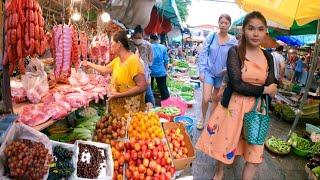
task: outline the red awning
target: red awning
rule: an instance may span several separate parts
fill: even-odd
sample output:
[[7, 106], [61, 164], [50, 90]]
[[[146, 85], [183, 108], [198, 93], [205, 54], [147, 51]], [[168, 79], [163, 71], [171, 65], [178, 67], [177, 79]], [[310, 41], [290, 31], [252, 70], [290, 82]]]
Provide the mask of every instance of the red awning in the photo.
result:
[[158, 14], [157, 10], [154, 7], [151, 12], [150, 20], [149, 23], [145, 29], [144, 28], [145, 34], [156, 34], [169, 33], [167, 32], [171, 31], [172, 27], [170, 22], [162, 16]]

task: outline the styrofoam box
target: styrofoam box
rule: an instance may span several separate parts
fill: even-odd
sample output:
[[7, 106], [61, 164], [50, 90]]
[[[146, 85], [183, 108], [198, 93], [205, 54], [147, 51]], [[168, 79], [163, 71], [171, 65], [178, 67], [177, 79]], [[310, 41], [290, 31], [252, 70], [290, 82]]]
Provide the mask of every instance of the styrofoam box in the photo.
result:
[[[102, 169], [97, 179], [106, 180], [112, 180], [114, 168], [113, 165], [113, 161], [112, 157], [111, 146], [108, 144], [100, 143], [89, 141], [85, 141], [77, 140], [75, 144], [76, 144], [76, 152], [75, 154], [76, 162], [78, 162], [79, 146], [77, 145], [82, 144], [86, 144], [96, 146], [96, 147], [105, 149], [106, 151], [102, 151], [104, 156], [106, 157], [105, 161], [104, 162], [100, 164], [100, 166]], [[77, 168], [75, 171], [75, 176], [71, 179], [88, 180], [87, 178], [82, 178], [77, 176]], [[90, 154], [89, 157], [85, 159], [90, 159]], [[104, 154], [104, 152], [108, 153], [106, 154]], [[83, 158], [82, 160], [84, 160]], [[103, 167], [104, 166], [106, 167]]]
[[[50, 140], [52, 144], [52, 154], [55, 147], [60, 145], [61, 146], [66, 149], [73, 152], [73, 155], [71, 161], [72, 159], [73, 166], [76, 170], [77, 166], [77, 162], [75, 156], [76, 148], [75, 144], [72, 144], [64, 143], [56, 141]], [[75, 177], [76, 173], [75, 175], [75, 170], [70, 177], [71, 178]]]

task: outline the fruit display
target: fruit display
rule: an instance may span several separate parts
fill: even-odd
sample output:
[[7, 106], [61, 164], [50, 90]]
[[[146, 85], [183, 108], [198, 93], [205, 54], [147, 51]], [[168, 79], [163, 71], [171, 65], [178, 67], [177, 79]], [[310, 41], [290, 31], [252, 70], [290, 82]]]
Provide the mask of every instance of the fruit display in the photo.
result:
[[161, 179], [170, 180], [173, 176], [175, 172], [175, 168], [172, 165], [172, 161], [167, 145], [161, 141], [158, 137], [154, 139], [149, 141], [139, 140], [140, 141], [135, 140], [131, 140], [125, 144], [126, 151], [125, 156], [125, 160], [127, 163], [127, 167], [125, 171], [125, 175], [127, 179], [131, 180], [132, 179], [144, 179], [148, 180], [152, 179], [157, 180]]
[[125, 162], [125, 151], [124, 153], [125, 147], [125, 143], [123, 142], [111, 141], [111, 145], [112, 155], [114, 163], [114, 167], [113, 178], [115, 180], [120, 180], [124, 179], [123, 175]]
[[276, 153], [281, 154], [287, 154], [289, 153], [291, 148], [289, 144], [281, 139], [277, 138], [273, 136], [270, 137], [272, 138], [270, 138], [266, 141], [266, 145], [269, 150]]
[[162, 130], [159, 117], [156, 113], [152, 112], [140, 112], [133, 114], [128, 130], [129, 138], [134, 138], [138, 140], [150, 140], [156, 138], [163, 138], [164, 134]]
[[181, 109], [177, 108], [179, 107], [171, 106], [167, 106], [162, 108], [161, 108], [159, 112], [164, 114], [167, 115], [172, 116], [176, 116], [180, 114], [181, 113]]
[[72, 162], [73, 151], [69, 151], [69, 150], [59, 145], [55, 147], [54, 146], [53, 152], [54, 158], [55, 156], [55, 161], [53, 165], [50, 167], [48, 180], [55, 180], [65, 178], [65, 179], [70, 177], [74, 171], [75, 169]]
[[5, 164], [5, 168], [6, 174], [9, 178], [16, 179], [38, 180], [42, 180], [47, 173], [49, 168], [48, 163], [52, 161], [52, 157], [49, 153], [48, 149], [45, 148], [44, 144], [25, 139], [20, 139], [12, 142], [5, 148], [4, 153], [7, 158], [7, 164]]
[[165, 132], [167, 137], [168, 142], [171, 152], [173, 159], [178, 159], [187, 158], [188, 156], [188, 148], [187, 148], [185, 143], [183, 134], [182, 134], [180, 129], [178, 128], [176, 129], [172, 129], [168, 131], [170, 132]]
[[[98, 178], [102, 169], [101, 164], [105, 163], [106, 158], [105, 156], [104, 149], [102, 148], [97, 147], [93, 145], [79, 143], [78, 145], [79, 151], [78, 155], [77, 168], [77, 176], [83, 178], [89, 178], [94, 179]], [[102, 166], [105, 168], [105, 165]]]
[[103, 143], [110, 144], [111, 140], [116, 140], [120, 138], [125, 138], [126, 136], [126, 130], [128, 115], [127, 115], [123, 117], [116, 117], [112, 115], [108, 115], [103, 117], [96, 123], [96, 129], [94, 139], [94, 141], [102, 142]]

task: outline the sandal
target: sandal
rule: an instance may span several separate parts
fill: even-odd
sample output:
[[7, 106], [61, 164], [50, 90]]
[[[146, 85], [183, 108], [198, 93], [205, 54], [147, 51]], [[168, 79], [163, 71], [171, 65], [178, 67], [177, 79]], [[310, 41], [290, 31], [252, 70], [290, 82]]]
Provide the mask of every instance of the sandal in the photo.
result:
[[196, 126], [198, 130], [203, 130], [204, 126], [203, 128], [203, 122], [202, 121], [198, 121], [197, 124], [197, 126]]

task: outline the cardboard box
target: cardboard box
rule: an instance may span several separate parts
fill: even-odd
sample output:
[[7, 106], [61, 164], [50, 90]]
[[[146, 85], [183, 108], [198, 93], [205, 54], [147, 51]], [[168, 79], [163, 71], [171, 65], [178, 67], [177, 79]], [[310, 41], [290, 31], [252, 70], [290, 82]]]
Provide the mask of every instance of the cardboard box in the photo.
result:
[[[173, 163], [177, 171], [185, 169], [185, 168], [191, 164], [191, 163], [195, 158], [195, 151], [193, 147], [192, 142], [183, 124], [182, 123], [168, 122], [164, 122], [166, 123], [162, 123], [163, 129], [165, 133], [166, 138], [167, 140], [167, 133], [172, 129], [180, 129], [182, 134], [183, 134], [185, 143], [187, 148], [188, 148], [188, 153], [187, 158], [177, 159], [173, 159]], [[171, 154], [171, 150], [169, 147], [170, 152]]]

